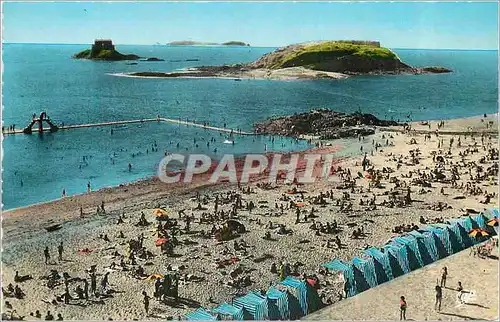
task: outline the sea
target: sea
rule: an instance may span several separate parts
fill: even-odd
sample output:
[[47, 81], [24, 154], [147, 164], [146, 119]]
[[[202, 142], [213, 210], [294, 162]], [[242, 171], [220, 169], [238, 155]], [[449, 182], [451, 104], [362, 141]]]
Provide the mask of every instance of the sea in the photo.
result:
[[[277, 48], [246, 47], [146, 46], [118, 45], [117, 51], [164, 59], [160, 62], [141, 62], [132, 66], [129, 61], [105, 62], [71, 59], [72, 55], [89, 47], [89, 45], [3, 44], [2, 92], [3, 96], [2, 126], [15, 125], [17, 130], [25, 127], [31, 120], [32, 114], [45, 111], [56, 124], [79, 124], [161, 117], [186, 119], [250, 131], [254, 123], [275, 116], [288, 115], [327, 107], [336, 111], [372, 113], [380, 118], [407, 121], [451, 119], [498, 112], [498, 51], [393, 49], [403, 61], [414, 66], [442, 66], [454, 70], [448, 74], [355, 77], [343, 80], [285, 81], [246, 79], [239, 81], [228, 79], [155, 79], [120, 77], [113, 74], [141, 71], [171, 71], [204, 65], [215, 65], [250, 62]], [[211, 153], [215, 159], [226, 153], [237, 154], [303, 150], [310, 147], [307, 141], [261, 136], [234, 136], [234, 144], [222, 143], [229, 139], [227, 134], [181, 125], [161, 123], [145, 123], [130, 125], [77, 129], [52, 133], [4, 136], [2, 143], [2, 201], [4, 210], [21, 207], [60, 198], [63, 190], [69, 195], [85, 193], [89, 182], [93, 190], [128, 183], [156, 175], [158, 165], [165, 152]], [[356, 152], [347, 144], [338, 153], [345, 156]]]

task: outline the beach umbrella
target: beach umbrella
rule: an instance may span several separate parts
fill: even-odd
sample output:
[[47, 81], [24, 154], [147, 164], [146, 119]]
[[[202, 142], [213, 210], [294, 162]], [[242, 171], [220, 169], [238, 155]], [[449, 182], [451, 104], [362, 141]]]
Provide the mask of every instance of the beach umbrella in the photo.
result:
[[163, 275], [159, 274], [152, 274], [150, 275], [145, 279], [149, 281], [158, 279], [163, 278]]
[[153, 214], [157, 216], [167, 216], [168, 214], [166, 210], [165, 209], [157, 208], [153, 210]]
[[489, 236], [489, 233], [486, 231], [482, 229], [472, 229], [469, 233], [468, 232], [469, 236], [479, 239], [483, 237]]
[[152, 232], [152, 236], [154, 236], [160, 238], [164, 238], [165, 236], [163, 232], [156, 230]]
[[162, 239], [157, 239], [155, 243], [156, 246], [158, 247], [164, 244], [164, 243], [168, 243], [169, 239], [168, 241], [168, 238], [160, 238]]
[[499, 224], [499, 219], [500, 218], [496, 217], [491, 219], [487, 222], [487, 225], [492, 226], [498, 226]]

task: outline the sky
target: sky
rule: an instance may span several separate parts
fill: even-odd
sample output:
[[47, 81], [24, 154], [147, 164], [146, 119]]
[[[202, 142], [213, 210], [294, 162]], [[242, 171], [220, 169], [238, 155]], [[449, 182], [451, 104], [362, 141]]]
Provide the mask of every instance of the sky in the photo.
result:
[[153, 2], [3, 2], [2, 38], [4, 43], [54, 43], [85, 44], [92, 43], [95, 38], [111, 38], [115, 44], [143, 44], [148, 45], [180, 40], [191, 40], [208, 42], [243, 41], [253, 46], [274, 47], [315, 40], [335, 40], [339, 39], [378, 40], [384, 47], [395, 48], [478, 49], [498, 49], [498, 2], [311, 2]]

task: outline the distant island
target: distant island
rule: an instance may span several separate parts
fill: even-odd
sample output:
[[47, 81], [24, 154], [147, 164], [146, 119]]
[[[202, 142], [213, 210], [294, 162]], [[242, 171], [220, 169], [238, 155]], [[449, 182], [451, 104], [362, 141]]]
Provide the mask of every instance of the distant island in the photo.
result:
[[[115, 47], [110, 39], [96, 39], [90, 50], [89, 48], [78, 53], [73, 56], [74, 59], [82, 59], [97, 60], [112, 61], [133, 60], [137, 60], [143, 57], [133, 54], [123, 54], [117, 51]], [[163, 61], [163, 59], [153, 57], [144, 59], [144, 61]]]
[[175, 41], [167, 43], [167, 45], [178, 46], [249, 46], [251, 45], [240, 41], [230, 41], [222, 43], [206, 42], [184, 40], [182, 41]]
[[252, 63], [217, 66], [201, 66], [178, 72], [140, 72], [127, 74], [129, 76], [152, 77], [207, 77], [230, 78], [249, 78], [282, 79], [290, 80], [295, 79], [341, 79], [356, 75], [378, 75], [431, 74], [448, 73], [452, 71], [443, 67], [413, 67], [401, 61], [399, 57], [391, 50], [380, 46], [378, 41], [355, 41], [337, 40], [335, 41], [323, 41], [291, 45], [274, 51], [265, 55]]

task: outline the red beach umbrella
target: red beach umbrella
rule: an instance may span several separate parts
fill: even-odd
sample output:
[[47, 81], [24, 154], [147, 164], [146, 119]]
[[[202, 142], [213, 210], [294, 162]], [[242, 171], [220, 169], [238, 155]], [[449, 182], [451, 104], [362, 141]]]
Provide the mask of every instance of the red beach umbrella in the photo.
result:
[[169, 241], [168, 238], [160, 238], [162, 239], [157, 239], [155, 243], [156, 246], [158, 247]]

